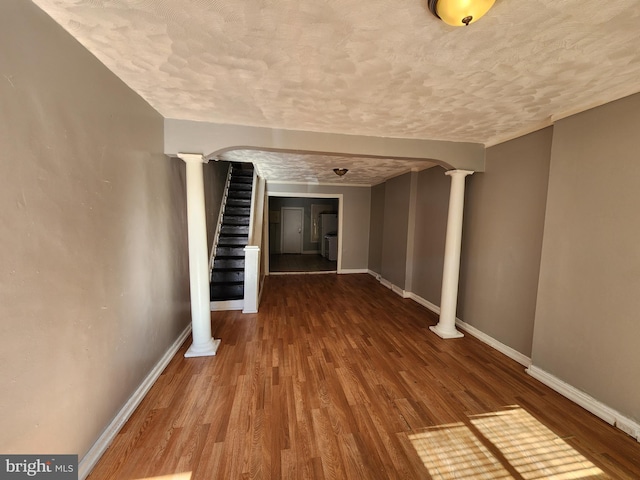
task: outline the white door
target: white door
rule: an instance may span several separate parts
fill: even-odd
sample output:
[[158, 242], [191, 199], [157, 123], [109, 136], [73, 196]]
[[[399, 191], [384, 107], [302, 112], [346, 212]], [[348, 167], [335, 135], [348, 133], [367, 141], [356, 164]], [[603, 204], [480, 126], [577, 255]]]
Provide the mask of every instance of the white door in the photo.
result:
[[301, 208], [283, 207], [281, 211], [281, 224], [282, 228], [281, 235], [282, 246], [281, 251], [284, 254], [302, 254], [302, 239], [303, 217], [303, 209]]

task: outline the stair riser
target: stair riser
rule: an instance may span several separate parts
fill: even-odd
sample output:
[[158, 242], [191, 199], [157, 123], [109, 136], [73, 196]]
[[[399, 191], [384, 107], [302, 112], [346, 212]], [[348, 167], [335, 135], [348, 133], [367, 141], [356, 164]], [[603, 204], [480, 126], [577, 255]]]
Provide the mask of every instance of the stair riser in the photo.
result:
[[226, 207], [232, 206], [235, 207], [245, 207], [250, 208], [251, 204], [251, 203], [250, 199], [230, 198], [228, 198], [226, 203]]
[[233, 190], [230, 189], [228, 193], [228, 198], [231, 199], [239, 199], [250, 200], [251, 198], [251, 191]]
[[249, 225], [250, 219], [249, 217], [241, 216], [234, 216], [224, 215], [223, 220], [223, 226], [228, 225]]
[[238, 259], [220, 258], [214, 260], [214, 271], [221, 268], [225, 269], [237, 268], [244, 269], [244, 258]]
[[229, 184], [229, 190], [246, 190], [251, 191], [253, 184], [253, 177], [240, 177], [242, 178], [231, 177]]
[[218, 246], [216, 250], [216, 258], [221, 257], [244, 257], [244, 247], [222, 247]]
[[210, 294], [211, 301], [228, 300], [236, 299], [240, 299], [244, 297], [244, 289], [242, 285], [227, 285], [223, 286], [212, 286]]
[[230, 271], [220, 270], [218, 271], [214, 271], [212, 277], [212, 283], [217, 283], [240, 282], [244, 282], [244, 271]]
[[218, 247], [227, 246], [246, 246], [248, 243], [248, 236], [241, 236], [237, 237], [233, 236], [220, 236], [218, 243]]
[[249, 234], [249, 226], [242, 226], [222, 225], [220, 232], [223, 235], [238, 235], [236, 236], [245, 235]]
[[224, 212], [225, 215], [240, 216], [245, 216], [249, 217], [250, 215], [250, 207], [246, 206], [234, 206], [226, 205]]

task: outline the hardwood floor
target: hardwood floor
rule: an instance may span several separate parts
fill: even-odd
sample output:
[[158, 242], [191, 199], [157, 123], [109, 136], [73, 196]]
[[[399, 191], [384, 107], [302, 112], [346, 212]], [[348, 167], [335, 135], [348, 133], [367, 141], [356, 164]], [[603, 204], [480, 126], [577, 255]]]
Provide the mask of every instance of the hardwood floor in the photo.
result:
[[271, 273], [288, 272], [316, 272], [337, 271], [337, 261], [331, 261], [324, 257], [318, 254], [271, 254], [269, 258], [269, 270]]
[[237, 311], [212, 313], [213, 336], [223, 339], [217, 357], [184, 359], [183, 355], [190, 342], [177, 354], [92, 472], [90, 480], [169, 478], [184, 480], [241, 479], [443, 479], [640, 478], [640, 444], [528, 376], [520, 365], [468, 335], [461, 339], [443, 340], [428, 330], [437, 317], [413, 301], [400, 298], [368, 275], [330, 275], [268, 276], [259, 314], [245, 315]]

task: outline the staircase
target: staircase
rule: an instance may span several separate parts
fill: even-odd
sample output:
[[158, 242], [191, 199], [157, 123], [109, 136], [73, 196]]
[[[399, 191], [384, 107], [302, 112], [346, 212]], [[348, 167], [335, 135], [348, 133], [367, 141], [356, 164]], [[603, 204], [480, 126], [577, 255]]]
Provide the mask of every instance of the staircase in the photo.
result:
[[244, 248], [248, 242], [250, 223], [251, 200], [253, 177], [253, 165], [249, 163], [233, 163], [231, 169], [231, 175], [225, 204], [213, 266], [210, 288], [211, 302], [237, 300], [242, 300], [244, 296], [244, 272], [245, 260]]

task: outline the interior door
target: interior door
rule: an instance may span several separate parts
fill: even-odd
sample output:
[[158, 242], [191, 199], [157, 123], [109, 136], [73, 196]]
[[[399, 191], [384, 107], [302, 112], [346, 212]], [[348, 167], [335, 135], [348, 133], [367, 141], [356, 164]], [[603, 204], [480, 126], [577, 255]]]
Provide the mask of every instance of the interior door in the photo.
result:
[[282, 241], [281, 253], [294, 254], [302, 254], [302, 240], [303, 218], [303, 209], [301, 208], [283, 207], [281, 211], [281, 217], [282, 233], [281, 237]]

